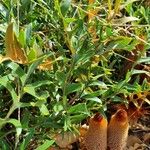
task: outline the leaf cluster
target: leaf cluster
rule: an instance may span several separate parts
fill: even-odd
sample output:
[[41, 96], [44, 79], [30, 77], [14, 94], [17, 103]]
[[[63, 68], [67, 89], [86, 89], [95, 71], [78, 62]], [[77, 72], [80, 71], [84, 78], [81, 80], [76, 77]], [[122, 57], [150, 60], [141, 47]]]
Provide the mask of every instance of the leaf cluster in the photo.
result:
[[[114, 105], [118, 103], [128, 105], [127, 97], [132, 93], [138, 93], [150, 90], [150, 74], [149, 69], [139, 69], [138, 65], [144, 67], [149, 67], [150, 61], [149, 51], [150, 45], [150, 36], [149, 32], [150, 26], [150, 9], [147, 3], [143, 3], [137, 0], [117, 0], [113, 1], [97, 0], [93, 1], [77, 0], [53, 0], [2, 0], [0, 3], [0, 64], [0, 125], [0, 149], [6, 150], [13, 149], [17, 150], [34, 149], [44, 150], [54, 144], [54, 137], [58, 132], [69, 130], [73, 131], [77, 129], [80, 124], [85, 119], [93, 113], [98, 112], [105, 114], [112, 103]], [[141, 81], [141, 76], [144, 77]]]

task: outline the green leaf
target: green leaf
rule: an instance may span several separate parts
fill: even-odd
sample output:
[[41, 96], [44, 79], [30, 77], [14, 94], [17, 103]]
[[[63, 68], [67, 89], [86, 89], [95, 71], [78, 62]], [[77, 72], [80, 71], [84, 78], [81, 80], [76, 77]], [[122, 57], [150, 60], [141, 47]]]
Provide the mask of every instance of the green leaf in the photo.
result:
[[0, 142], [0, 148], [3, 150], [10, 150], [10, 146], [9, 145], [5, 140], [1, 139]]
[[35, 61], [31, 64], [29, 68], [24, 82], [23, 81], [23, 85], [25, 85], [27, 81], [30, 76], [38, 66], [42, 61], [43, 61], [44, 57], [41, 57]]
[[63, 72], [57, 71], [56, 73], [56, 77], [60, 84], [63, 85], [64, 85], [64, 84], [66, 80], [66, 74]]
[[6, 122], [9, 123], [13, 124], [16, 128], [17, 136], [18, 138], [21, 133], [22, 131], [22, 126], [19, 120], [14, 119], [10, 119]]
[[114, 40], [111, 41], [108, 45], [106, 49], [106, 51], [111, 50], [117, 49], [120, 50], [118, 49], [130, 51], [134, 49], [137, 44], [138, 41], [136, 40], [132, 40], [132, 38], [131, 37], [127, 37], [119, 36], [120, 37], [115, 38], [117, 39], [113, 38]]
[[22, 128], [24, 129], [30, 127], [28, 126], [29, 124], [30, 112], [28, 110], [24, 110], [23, 113], [22, 119], [21, 120]]
[[[124, 2], [122, 6], [121, 4], [121, 9], [126, 8], [126, 7], [131, 5], [132, 6], [131, 4], [134, 2], [138, 1], [140, 0], [128, 0]], [[132, 12], [131, 9], [130, 11]]]
[[101, 88], [107, 89], [107, 85], [103, 82], [99, 81], [93, 81], [93, 82], [88, 85], [91, 86], [99, 86]]
[[11, 85], [10, 83], [9, 76], [6, 75], [6, 76], [1, 77], [0, 80], [0, 84], [2, 85], [9, 91], [14, 102], [14, 103], [18, 103], [17, 102], [18, 97], [14, 89]]
[[45, 105], [43, 103], [39, 108], [42, 115], [46, 116], [49, 115], [49, 111]]
[[146, 58], [141, 58], [136, 62], [141, 63], [146, 63], [150, 64], [150, 57], [144, 57]]
[[0, 24], [0, 31], [4, 33], [5, 33], [5, 32], [7, 28], [8, 27], [4, 24]]
[[62, 0], [61, 3], [61, 12], [64, 17], [66, 15], [69, 8], [71, 4], [71, 0]]
[[81, 123], [81, 121], [91, 115], [89, 114], [80, 114], [76, 115], [70, 116], [71, 123]]
[[42, 91], [37, 93], [35, 87], [32, 87], [32, 85], [28, 86], [30, 85], [24, 87], [24, 92], [25, 92], [31, 95], [40, 100], [45, 100], [49, 97], [49, 93], [46, 91]]
[[32, 25], [32, 23], [31, 23], [29, 24], [28, 24], [25, 31], [26, 32], [25, 36], [26, 34], [26, 45], [28, 45], [31, 39]]
[[56, 103], [53, 108], [56, 113], [58, 113], [64, 109], [62, 104], [60, 103]]
[[54, 142], [54, 140], [45, 140], [44, 144], [43, 144], [34, 150], [47, 150]]
[[121, 97], [115, 96], [110, 98], [112, 99], [111, 100], [114, 102], [123, 102], [123, 99]]
[[70, 114], [79, 114], [77, 113], [82, 114], [80, 113], [84, 114], [89, 115], [89, 113], [87, 109], [87, 107], [85, 103], [80, 103], [76, 105], [70, 107], [67, 112]]
[[143, 70], [139, 70], [135, 69], [131, 71], [132, 75], [137, 74], [145, 74], [150, 77], [150, 72]]
[[76, 92], [82, 89], [82, 84], [80, 83], [70, 83], [72, 84], [68, 84], [66, 87], [66, 95], [70, 94], [71, 93]]
[[31, 62], [37, 59], [37, 52], [33, 49], [32, 48], [27, 56], [29, 62]]
[[27, 133], [27, 135], [23, 140], [23, 141], [20, 146], [20, 150], [24, 150], [28, 148], [27, 147], [31, 140], [34, 135], [34, 129], [31, 129], [29, 133]]
[[7, 65], [7, 66], [12, 69], [12, 73], [18, 76], [20, 79], [22, 83], [23, 84], [25, 80], [26, 76], [25, 72], [24, 71], [17, 63], [12, 62]]
[[100, 96], [107, 90], [99, 90], [97, 91], [96, 91], [89, 93], [86, 92], [81, 95], [81, 98], [86, 100], [98, 102], [98, 103], [102, 104], [102, 102], [100, 98], [97, 97]]
[[6, 120], [1, 118], [0, 119], [0, 130], [1, 128], [6, 122]]
[[55, 0], [54, 2], [55, 6], [56, 11], [57, 10], [59, 15], [61, 16], [62, 15], [60, 7], [59, 0]]
[[91, 101], [92, 101], [102, 104], [101, 98], [100, 100], [98, 97], [90, 97], [92, 98], [88, 97], [90, 98], [85, 98], [86, 100]]
[[19, 34], [19, 41], [22, 47], [25, 48], [26, 46], [26, 32], [23, 30], [21, 30]]
[[68, 24], [73, 22], [77, 20], [74, 18], [65, 18], [65, 23], [67, 23]]
[[38, 81], [31, 84], [27, 84], [26, 86], [37, 88], [38, 88], [44, 85], [49, 85], [53, 83], [54, 82], [52, 82], [48, 80], [44, 80], [42, 81]]

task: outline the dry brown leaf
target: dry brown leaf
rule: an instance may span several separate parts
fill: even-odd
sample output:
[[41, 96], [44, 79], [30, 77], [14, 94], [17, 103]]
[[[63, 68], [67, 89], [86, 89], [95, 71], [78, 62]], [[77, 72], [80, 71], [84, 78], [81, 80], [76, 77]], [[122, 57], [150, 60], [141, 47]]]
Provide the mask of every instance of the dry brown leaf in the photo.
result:
[[56, 135], [55, 140], [56, 144], [61, 148], [65, 148], [69, 147], [72, 143], [76, 142], [79, 138], [79, 135], [71, 132], [65, 132], [64, 134], [60, 134]]
[[150, 133], [148, 133], [144, 135], [143, 139], [145, 143], [150, 143]]
[[[93, 19], [94, 21], [94, 19], [98, 12], [98, 9], [97, 8], [93, 9], [95, 8], [90, 8], [88, 11], [88, 20], [89, 24]], [[96, 28], [95, 24], [92, 24], [88, 29], [89, 33], [90, 33], [93, 40], [93, 43], [96, 39]], [[89, 5], [91, 5], [95, 3], [95, 0], [89, 0], [88, 3], [89, 1]]]
[[9, 24], [6, 31], [5, 40], [6, 53], [6, 57], [9, 57], [13, 60], [17, 60], [16, 55], [14, 51], [14, 38], [13, 27], [13, 23]]
[[[88, 15], [88, 21], [90, 22], [96, 14], [97, 13], [96, 10], [94, 10], [93, 8], [89, 10]], [[89, 0], [89, 5], [91, 5], [95, 3], [95, 0]]]
[[90, 127], [85, 124], [81, 126], [79, 130], [81, 138], [82, 137], [84, 137], [87, 132], [89, 128]]
[[1, 62], [8, 60], [11, 60], [21, 64], [23, 64], [27, 63], [27, 59], [25, 54], [22, 48], [21, 47], [20, 43], [19, 43], [15, 34], [13, 30], [13, 23], [10, 23], [7, 28], [5, 38], [6, 56], [5, 54], [5, 56], [1, 56], [0, 61]]
[[128, 147], [130, 147], [135, 145], [136, 143], [141, 144], [142, 144], [142, 142], [138, 137], [131, 135], [129, 137], [128, 135], [127, 146]]
[[144, 144], [135, 143], [134, 148], [134, 150], [144, 150], [145, 148], [144, 149]]

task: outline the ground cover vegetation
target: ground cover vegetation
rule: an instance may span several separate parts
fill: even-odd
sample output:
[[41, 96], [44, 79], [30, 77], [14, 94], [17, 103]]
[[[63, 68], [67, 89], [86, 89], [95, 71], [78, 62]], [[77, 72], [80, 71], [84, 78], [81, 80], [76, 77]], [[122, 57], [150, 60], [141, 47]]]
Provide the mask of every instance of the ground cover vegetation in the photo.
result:
[[78, 132], [78, 128], [81, 124], [85, 123], [87, 118], [97, 112], [109, 117], [118, 106], [127, 109], [133, 124], [142, 116], [148, 112], [150, 101], [150, 55], [149, 51], [150, 45], [150, 5], [148, 0], [84, 0], [1, 0], [0, 3], [0, 91], [0, 149], [5, 150], [21, 150], [30, 149], [43, 150], [55, 144], [53, 137], [58, 133], [67, 131]]

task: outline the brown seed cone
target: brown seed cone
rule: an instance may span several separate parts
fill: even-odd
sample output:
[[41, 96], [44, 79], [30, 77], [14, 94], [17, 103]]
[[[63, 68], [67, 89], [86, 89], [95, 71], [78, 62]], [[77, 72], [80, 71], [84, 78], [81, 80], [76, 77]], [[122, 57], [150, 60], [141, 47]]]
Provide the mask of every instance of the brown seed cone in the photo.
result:
[[103, 117], [103, 116], [98, 113], [95, 116], [90, 119], [89, 125], [89, 129], [86, 134], [85, 137], [85, 146], [87, 150], [106, 150], [107, 146], [107, 119]]
[[108, 144], [108, 150], [123, 150], [125, 148], [128, 135], [128, 131], [129, 127], [128, 120], [127, 112], [123, 109], [119, 109], [111, 118], [110, 122], [108, 126], [108, 135], [107, 133], [108, 139], [107, 138]]

